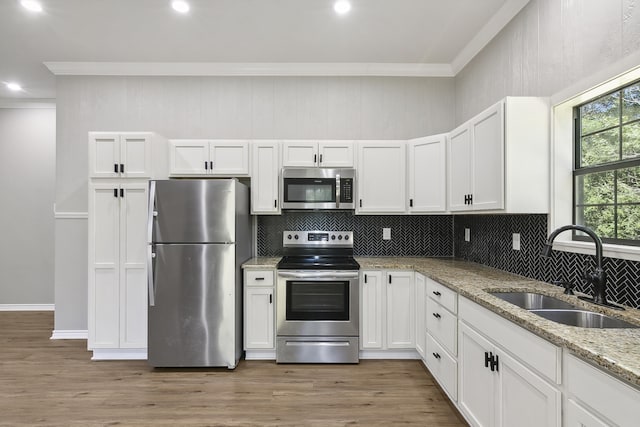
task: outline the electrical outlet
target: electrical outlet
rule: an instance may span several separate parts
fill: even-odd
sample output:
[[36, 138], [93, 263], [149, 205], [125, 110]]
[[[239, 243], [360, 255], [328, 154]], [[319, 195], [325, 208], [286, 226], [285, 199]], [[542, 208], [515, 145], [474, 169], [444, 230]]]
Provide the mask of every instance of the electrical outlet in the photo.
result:
[[464, 239], [466, 242], [470, 242], [470, 228], [465, 228], [464, 231]]
[[391, 240], [391, 228], [383, 228], [383, 240]]
[[521, 250], [521, 243], [520, 234], [518, 233], [513, 233], [512, 238], [512, 246], [513, 250]]

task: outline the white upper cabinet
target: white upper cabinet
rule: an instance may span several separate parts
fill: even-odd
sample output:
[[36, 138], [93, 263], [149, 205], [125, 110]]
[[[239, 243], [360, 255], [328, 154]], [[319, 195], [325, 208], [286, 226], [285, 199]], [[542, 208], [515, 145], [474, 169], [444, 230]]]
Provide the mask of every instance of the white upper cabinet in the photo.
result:
[[253, 141], [252, 145], [251, 190], [251, 210], [252, 214], [280, 214], [279, 191], [280, 153], [280, 144], [276, 141]]
[[406, 194], [405, 190], [406, 178], [406, 141], [394, 141], [382, 140], [380, 141], [359, 141], [357, 145], [358, 161], [357, 181], [358, 191], [358, 204], [356, 208], [356, 213], [363, 214], [379, 214], [404, 213], [406, 209]]
[[408, 142], [408, 179], [409, 195], [408, 212], [413, 213], [446, 212], [446, 134], [432, 136], [414, 139]]
[[548, 213], [549, 176], [549, 105], [547, 99], [528, 97], [507, 97], [449, 133], [448, 154], [448, 167], [449, 211], [495, 211], [509, 213]]
[[353, 167], [353, 141], [340, 141], [336, 140], [328, 141], [319, 141], [302, 140], [298, 141], [283, 141], [283, 167]]
[[151, 146], [152, 132], [132, 132], [128, 133], [114, 132], [89, 132], [89, 174], [91, 178], [151, 178], [152, 169]]
[[244, 140], [170, 140], [170, 176], [199, 176], [206, 175], [229, 176], [247, 176], [249, 172], [249, 142]]

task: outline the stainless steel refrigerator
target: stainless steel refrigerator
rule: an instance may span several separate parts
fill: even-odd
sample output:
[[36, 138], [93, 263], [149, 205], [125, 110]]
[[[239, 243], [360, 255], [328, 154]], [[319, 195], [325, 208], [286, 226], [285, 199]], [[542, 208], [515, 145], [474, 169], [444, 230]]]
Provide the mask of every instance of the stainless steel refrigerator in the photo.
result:
[[148, 249], [148, 278], [149, 296], [148, 319], [148, 363], [154, 367], [220, 367], [235, 368], [242, 353], [242, 287], [241, 264], [251, 257], [252, 246], [248, 188], [235, 179], [205, 180], [182, 179], [150, 181], [149, 196]]

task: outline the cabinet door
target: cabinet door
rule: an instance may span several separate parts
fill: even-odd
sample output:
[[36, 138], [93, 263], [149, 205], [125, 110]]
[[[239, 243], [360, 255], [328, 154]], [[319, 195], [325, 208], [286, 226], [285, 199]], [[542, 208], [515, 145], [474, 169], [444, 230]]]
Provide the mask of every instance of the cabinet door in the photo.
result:
[[208, 173], [210, 167], [209, 160], [209, 142], [206, 140], [170, 140], [170, 175], [175, 176], [204, 175]]
[[119, 176], [120, 153], [120, 135], [117, 133], [109, 133], [89, 132], [89, 176], [96, 178], [111, 178]]
[[274, 141], [269, 142], [261, 141], [252, 143], [251, 197], [251, 210], [252, 214], [280, 214], [279, 193], [279, 144]]
[[491, 343], [464, 323], [459, 321], [459, 350], [458, 355], [459, 377], [458, 402], [460, 409], [475, 426], [494, 426], [496, 400], [495, 396], [496, 388], [494, 374], [489, 368], [485, 367], [485, 353], [495, 352]]
[[152, 135], [149, 133], [123, 133], [120, 138], [120, 162], [122, 170], [121, 176], [128, 178], [150, 178], [152, 170], [152, 160], [151, 151]]
[[360, 345], [362, 349], [382, 349], [384, 345], [383, 339], [384, 333], [384, 314], [385, 310], [383, 288], [383, 276], [381, 271], [362, 271], [360, 282]]
[[210, 141], [210, 152], [209, 157], [212, 167], [209, 172], [215, 175], [234, 176], [249, 175], [249, 147], [247, 141], [219, 140]]
[[353, 141], [321, 141], [318, 145], [318, 151], [319, 155], [318, 160], [318, 166], [323, 167], [351, 168], [354, 166], [353, 157]]
[[283, 146], [283, 167], [313, 167], [318, 165], [318, 141], [284, 141]]
[[388, 272], [385, 277], [387, 290], [387, 348], [406, 348], [415, 349], [415, 304], [414, 300], [415, 296], [413, 277], [413, 272]]
[[121, 185], [120, 212], [119, 252], [120, 272], [119, 278], [120, 288], [119, 304], [120, 308], [120, 348], [145, 348], [147, 344], [147, 304], [146, 235], [147, 213], [148, 209], [147, 182], [138, 183], [125, 183]]
[[117, 184], [91, 184], [89, 194], [88, 224], [89, 242], [89, 252], [88, 327], [88, 349], [101, 348], [119, 348], [119, 221], [120, 215], [119, 188]]
[[465, 203], [465, 198], [471, 194], [470, 179], [471, 181], [471, 132], [469, 126], [465, 124], [454, 130], [449, 134], [448, 153], [448, 170], [449, 178], [448, 182], [449, 194], [448, 200], [449, 206], [449, 210], [456, 211], [469, 210], [471, 206]]
[[472, 176], [472, 210], [503, 209], [504, 205], [504, 113], [503, 102], [500, 102], [475, 118], [471, 123], [473, 139], [472, 149], [473, 153]]
[[425, 312], [426, 314], [426, 300], [425, 296], [426, 286], [426, 277], [419, 273], [415, 273], [415, 314], [416, 318], [415, 327], [415, 335], [416, 349], [423, 359], [424, 361], [425, 355], [426, 331]]
[[355, 213], [394, 213], [405, 212], [406, 199], [405, 194], [406, 172], [405, 168], [406, 160], [405, 142], [399, 141], [369, 141], [358, 143], [358, 205]]
[[273, 287], [245, 287], [245, 350], [254, 349], [274, 349], [274, 318]]
[[412, 140], [409, 142], [408, 165], [409, 174], [408, 178], [409, 188], [409, 212], [415, 213], [432, 212], [441, 212], [446, 210], [446, 135], [437, 135]]
[[561, 393], [540, 377], [510, 356], [500, 352], [497, 373], [499, 377], [497, 395], [498, 404], [497, 411], [497, 425], [507, 427], [511, 426], [534, 427], [545, 426], [552, 427], [561, 425]]

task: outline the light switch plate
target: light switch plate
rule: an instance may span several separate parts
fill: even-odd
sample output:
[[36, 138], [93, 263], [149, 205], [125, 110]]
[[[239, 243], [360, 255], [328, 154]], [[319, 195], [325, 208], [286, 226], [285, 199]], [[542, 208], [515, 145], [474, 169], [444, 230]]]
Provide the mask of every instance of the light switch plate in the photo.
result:
[[464, 239], [466, 242], [470, 242], [470, 228], [465, 228], [464, 231]]
[[383, 228], [383, 240], [391, 240], [391, 228]]
[[512, 242], [512, 246], [513, 250], [518, 250], [518, 252], [521, 248], [521, 243], [520, 234], [518, 233], [513, 233]]

